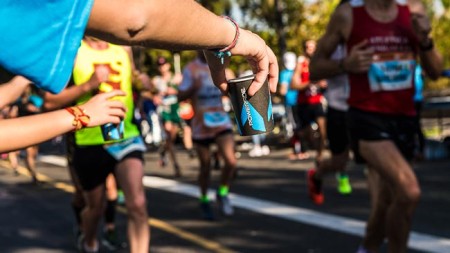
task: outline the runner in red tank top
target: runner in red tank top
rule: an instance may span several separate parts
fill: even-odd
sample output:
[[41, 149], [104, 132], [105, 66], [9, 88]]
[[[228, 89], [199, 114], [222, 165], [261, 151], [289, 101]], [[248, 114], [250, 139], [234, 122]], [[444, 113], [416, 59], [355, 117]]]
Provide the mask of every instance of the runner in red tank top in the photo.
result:
[[[299, 120], [299, 126], [297, 126], [296, 133], [300, 138], [303, 144], [305, 139], [309, 141], [312, 147], [314, 147], [317, 151], [316, 161], [322, 160], [322, 153], [325, 147], [325, 110], [322, 101], [324, 98], [322, 94], [322, 89], [326, 88], [326, 82], [324, 81], [312, 82], [309, 77], [309, 67], [310, 59], [316, 49], [316, 42], [312, 40], [308, 40], [303, 43], [304, 56], [300, 56], [299, 58], [291, 80], [291, 89], [299, 90], [297, 101], [297, 112]], [[317, 124], [320, 135], [318, 142], [315, 140], [313, 131], [311, 127], [312, 122]], [[304, 145], [302, 146], [302, 151], [305, 152]]]
[[[407, 245], [412, 215], [420, 197], [420, 188], [417, 178], [408, 161], [412, 157], [414, 145], [414, 137], [413, 78], [415, 62], [418, 58], [430, 78], [437, 78], [442, 68], [442, 59], [435, 49], [430, 35], [431, 27], [424, 8], [420, 0], [352, 0], [337, 8], [330, 21], [325, 34], [319, 41], [317, 51], [310, 63], [311, 79], [316, 80], [344, 73], [349, 75], [350, 89], [349, 106], [349, 124], [352, 146], [357, 162], [367, 162], [369, 170], [368, 177], [372, 200], [372, 208], [364, 239], [358, 253], [378, 252], [386, 236], [388, 240], [388, 252], [403, 253], [407, 251]], [[329, 58], [337, 45], [345, 40], [347, 46], [348, 57], [338, 61]]]

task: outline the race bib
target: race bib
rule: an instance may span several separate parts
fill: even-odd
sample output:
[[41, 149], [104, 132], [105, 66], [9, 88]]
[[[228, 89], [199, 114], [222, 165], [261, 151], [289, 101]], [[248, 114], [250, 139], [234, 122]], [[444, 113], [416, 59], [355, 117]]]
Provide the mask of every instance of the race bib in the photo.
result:
[[212, 128], [222, 126], [228, 124], [230, 121], [230, 119], [227, 113], [222, 111], [219, 111], [215, 112], [204, 112], [203, 117], [204, 124], [208, 127]]
[[105, 150], [118, 161], [122, 160], [126, 155], [134, 151], [140, 151], [144, 152], [146, 151], [146, 147], [141, 137], [133, 137], [120, 142], [104, 145]]
[[394, 91], [408, 89], [412, 87], [413, 83], [413, 79], [415, 66], [416, 62], [410, 57], [410, 54], [403, 54], [398, 53], [392, 54], [378, 55], [374, 56], [375, 60], [371, 65], [369, 69], [368, 76], [370, 88], [372, 92], [387, 91]]

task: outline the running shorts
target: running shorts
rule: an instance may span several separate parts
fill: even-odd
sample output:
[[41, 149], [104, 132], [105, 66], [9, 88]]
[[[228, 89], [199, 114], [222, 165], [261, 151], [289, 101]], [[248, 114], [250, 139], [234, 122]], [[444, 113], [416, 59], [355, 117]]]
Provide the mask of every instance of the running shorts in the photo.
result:
[[198, 145], [202, 146], [207, 147], [212, 144], [215, 143], [216, 139], [219, 137], [230, 134], [233, 134], [233, 132], [231, 129], [227, 129], [218, 133], [217, 134], [214, 138], [198, 139], [193, 139], [193, 142], [197, 145]]
[[[92, 146], [78, 146], [74, 148], [73, 164], [77, 175], [84, 191], [90, 191], [103, 184], [104, 184], [107, 177], [111, 173], [113, 173], [118, 162], [104, 149], [103, 145], [94, 145]], [[123, 160], [129, 158], [136, 158], [143, 161], [143, 152], [139, 151], [133, 151], [124, 156]]]
[[345, 111], [338, 110], [328, 107], [327, 112], [326, 128], [329, 148], [332, 154], [336, 155], [341, 154], [345, 151], [350, 147], [350, 139], [348, 131], [347, 122], [347, 112]]
[[407, 161], [411, 160], [414, 154], [415, 144], [414, 138], [415, 132], [415, 117], [400, 115], [389, 115], [359, 110], [354, 108], [350, 108], [348, 114], [348, 124], [351, 142], [351, 146], [357, 163], [365, 163], [365, 161], [359, 153], [359, 140], [371, 141], [392, 140]]
[[298, 126], [297, 124], [298, 129], [302, 129], [306, 128], [310, 126], [312, 122], [315, 122], [317, 118], [321, 117], [325, 117], [326, 113], [324, 107], [321, 103], [316, 103], [318, 104], [298, 104], [297, 106], [297, 110], [299, 122]]

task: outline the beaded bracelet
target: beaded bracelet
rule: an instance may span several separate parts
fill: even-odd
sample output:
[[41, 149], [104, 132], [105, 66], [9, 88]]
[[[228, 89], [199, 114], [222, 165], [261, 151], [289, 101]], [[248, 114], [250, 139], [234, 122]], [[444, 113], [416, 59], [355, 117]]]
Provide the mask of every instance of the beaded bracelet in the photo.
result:
[[231, 56], [231, 52], [230, 52], [236, 45], [238, 41], [240, 34], [239, 26], [236, 21], [231, 18], [227, 16], [224, 16], [222, 17], [228, 20], [235, 26], [236, 30], [235, 36], [231, 44], [228, 46], [222, 49], [213, 51], [216, 57], [218, 57], [221, 61], [222, 65], [224, 63], [224, 59], [225, 57], [229, 57]]
[[85, 110], [77, 106], [72, 106], [74, 107], [69, 107], [64, 109], [74, 116], [74, 118], [72, 124], [75, 128], [74, 131], [78, 130], [84, 127], [87, 127], [90, 121], [90, 116], [85, 113]]

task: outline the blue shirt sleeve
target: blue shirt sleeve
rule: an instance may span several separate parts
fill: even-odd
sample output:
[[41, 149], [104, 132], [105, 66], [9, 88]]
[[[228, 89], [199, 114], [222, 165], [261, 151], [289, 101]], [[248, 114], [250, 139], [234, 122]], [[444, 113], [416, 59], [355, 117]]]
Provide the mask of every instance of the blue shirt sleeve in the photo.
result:
[[0, 12], [2, 19], [0, 23], [0, 30], [3, 34], [0, 38], [0, 66], [14, 74], [24, 76], [41, 88], [54, 93], [60, 92], [66, 85], [70, 77], [79, 45], [85, 31], [94, 0], [3, 0]]
[[287, 70], [282, 70], [280, 74], [280, 79], [279, 81], [280, 85], [285, 85], [289, 86], [292, 78], [292, 73], [294, 72]]

